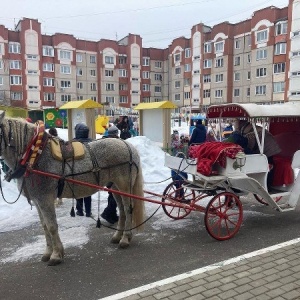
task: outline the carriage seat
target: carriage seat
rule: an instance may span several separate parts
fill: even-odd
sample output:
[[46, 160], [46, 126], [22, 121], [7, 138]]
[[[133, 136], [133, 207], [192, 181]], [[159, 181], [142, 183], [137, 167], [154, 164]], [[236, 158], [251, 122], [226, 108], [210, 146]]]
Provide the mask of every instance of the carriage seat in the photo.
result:
[[292, 166], [292, 160], [294, 155], [296, 151], [300, 149], [300, 132], [289, 132], [287, 133], [283, 133], [274, 136], [274, 137], [278, 144], [281, 149], [281, 152], [273, 157], [274, 165], [274, 178], [271, 186], [277, 186], [290, 185], [294, 183], [294, 172]]

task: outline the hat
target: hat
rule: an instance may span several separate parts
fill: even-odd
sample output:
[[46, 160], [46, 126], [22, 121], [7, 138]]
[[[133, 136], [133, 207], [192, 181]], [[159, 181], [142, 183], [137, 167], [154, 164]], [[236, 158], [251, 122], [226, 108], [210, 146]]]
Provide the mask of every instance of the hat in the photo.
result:
[[118, 128], [114, 125], [108, 128], [108, 135], [118, 135]]
[[203, 125], [202, 122], [202, 120], [200, 119], [197, 120], [197, 125], [201, 125], [199, 124]]

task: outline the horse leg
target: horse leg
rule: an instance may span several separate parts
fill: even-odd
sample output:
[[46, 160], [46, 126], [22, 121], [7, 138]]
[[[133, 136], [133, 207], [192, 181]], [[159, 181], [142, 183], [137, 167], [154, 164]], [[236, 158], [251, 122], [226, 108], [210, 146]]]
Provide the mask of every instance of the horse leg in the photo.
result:
[[[54, 201], [49, 199], [43, 199], [43, 201], [37, 202], [38, 205], [44, 221], [46, 227], [46, 231], [44, 232], [48, 232], [51, 241], [52, 251], [48, 264], [50, 266], [54, 266], [61, 263], [63, 261], [64, 253], [64, 249], [59, 236], [58, 231], [58, 227], [57, 223], [55, 210]], [[47, 239], [47, 233], [45, 234], [47, 243], [48, 244], [49, 237]]]
[[37, 209], [39, 215], [40, 221], [44, 230], [45, 237], [46, 241], [46, 249], [41, 259], [41, 261], [46, 262], [50, 260], [51, 255], [53, 251], [51, 237], [47, 227], [44, 221], [43, 215], [42, 214], [38, 205], [35, 205], [35, 206]]
[[[132, 226], [132, 210], [131, 206], [132, 202], [130, 198], [124, 196], [122, 197], [123, 209], [123, 231], [121, 240], [119, 242], [119, 247], [122, 248], [127, 248], [132, 238], [132, 234], [131, 230]], [[124, 222], [124, 217], [125, 219], [125, 225]]]
[[122, 237], [125, 224], [125, 216], [124, 205], [123, 205], [121, 196], [119, 195], [114, 194], [114, 197], [116, 201], [119, 211], [119, 218], [117, 226], [117, 229], [113, 236], [111, 240], [112, 243], [118, 244], [120, 241]]

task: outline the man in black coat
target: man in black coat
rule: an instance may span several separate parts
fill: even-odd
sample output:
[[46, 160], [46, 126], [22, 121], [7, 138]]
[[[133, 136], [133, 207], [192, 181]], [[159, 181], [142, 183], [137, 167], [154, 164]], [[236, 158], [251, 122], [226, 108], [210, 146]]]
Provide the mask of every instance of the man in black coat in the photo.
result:
[[206, 141], [206, 129], [204, 125], [202, 124], [202, 120], [198, 120], [195, 127], [193, 131], [190, 139], [188, 145], [196, 144], [200, 144]]
[[[87, 125], [83, 123], [80, 123], [75, 126], [75, 140], [80, 142], [86, 144], [92, 141], [93, 141], [89, 136], [89, 129]], [[83, 207], [83, 203], [85, 208], [86, 217], [91, 217], [91, 196], [87, 196], [87, 197], [76, 199], [76, 214], [79, 216], [84, 216]]]

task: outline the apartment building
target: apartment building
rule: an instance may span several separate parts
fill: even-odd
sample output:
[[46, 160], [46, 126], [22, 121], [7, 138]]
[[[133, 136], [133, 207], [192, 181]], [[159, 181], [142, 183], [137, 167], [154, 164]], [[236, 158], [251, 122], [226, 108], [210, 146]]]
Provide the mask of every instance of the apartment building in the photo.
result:
[[151, 102], [169, 99], [179, 106], [178, 112], [202, 111], [211, 104], [233, 102], [274, 103], [289, 101], [300, 101], [300, 0], [289, 0], [288, 6], [280, 9], [272, 6], [254, 12], [249, 19], [234, 24], [224, 22], [211, 27], [201, 23], [192, 27], [190, 37], [178, 37], [165, 49], [143, 48], [142, 37], [136, 34], [131, 34], [118, 41], [101, 39], [95, 42], [76, 38], [72, 35], [61, 33], [47, 35], [41, 34], [41, 25], [38, 20], [23, 18], [13, 31], [0, 24], [0, 105], [5, 105], [33, 109], [52, 107], [59, 107], [68, 101], [89, 98], [105, 105], [108, 111], [117, 107], [132, 108], [140, 102]]

